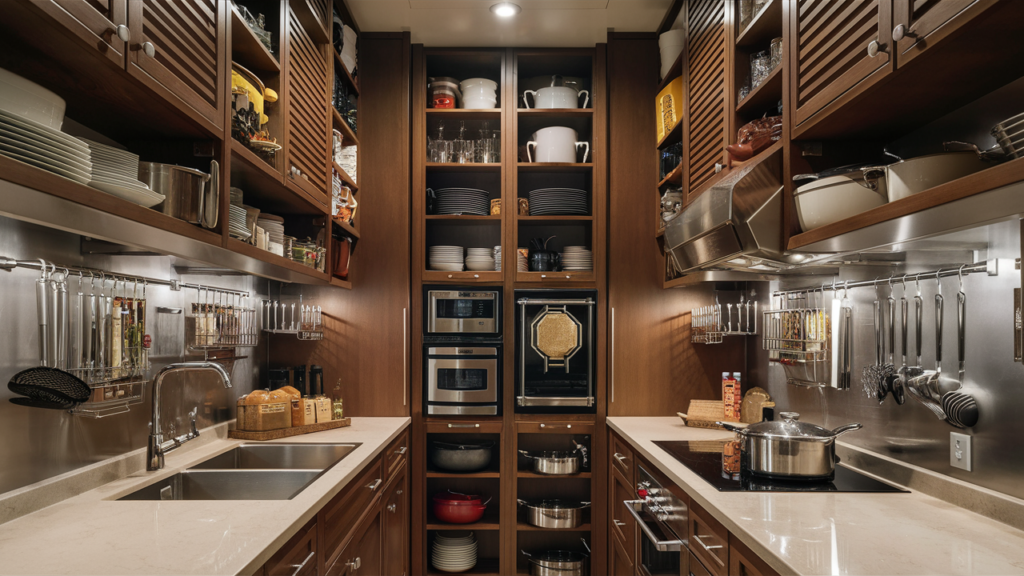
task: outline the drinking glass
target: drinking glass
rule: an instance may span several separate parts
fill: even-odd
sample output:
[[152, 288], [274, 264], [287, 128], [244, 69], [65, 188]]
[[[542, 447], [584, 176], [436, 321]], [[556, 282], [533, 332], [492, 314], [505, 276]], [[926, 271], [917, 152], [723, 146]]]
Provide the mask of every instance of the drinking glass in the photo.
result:
[[772, 39], [770, 46], [770, 69], [773, 70], [782, 63], [783, 53], [783, 41], [781, 37]]
[[762, 51], [751, 55], [751, 81], [752, 89], [757, 87], [766, 79], [770, 72], [770, 54], [766, 51]]

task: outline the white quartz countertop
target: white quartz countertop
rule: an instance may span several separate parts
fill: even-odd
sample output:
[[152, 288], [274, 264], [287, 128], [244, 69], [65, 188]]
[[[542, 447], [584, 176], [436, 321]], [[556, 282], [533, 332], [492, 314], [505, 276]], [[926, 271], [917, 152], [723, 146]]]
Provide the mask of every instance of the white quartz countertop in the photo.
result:
[[830, 574], [952, 574], [963, 575], [1024, 574], [1024, 532], [920, 492], [900, 493], [806, 493], [720, 492], [652, 442], [668, 440], [705, 440], [732, 437], [730, 432], [685, 427], [678, 417], [609, 417], [607, 421], [635, 450], [688, 493], [692, 501], [697, 502], [779, 573], [807, 575]]
[[242, 443], [237, 440], [219, 440], [190, 449], [189, 445], [167, 455], [165, 470], [136, 474], [0, 525], [0, 574], [218, 574], [229, 575], [254, 573], [329, 500], [338, 493], [411, 422], [408, 417], [354, 418], [350, 427], [281, 439], [287, 443], [362, 443], [357, 448], [292, 499], [283, 501], [116, 501], [120, 497]]

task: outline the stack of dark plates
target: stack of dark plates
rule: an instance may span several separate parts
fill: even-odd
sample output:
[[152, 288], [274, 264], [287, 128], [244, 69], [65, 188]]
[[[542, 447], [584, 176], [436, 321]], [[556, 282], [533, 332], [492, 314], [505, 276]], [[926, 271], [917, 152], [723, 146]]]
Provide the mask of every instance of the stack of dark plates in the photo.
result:
[[489, 214], [490, 205], [488, 192], [476, 189], [454, 188], [445, 188], [434, 191], [436, 198], [437, 215], [479, 215], [484, 216]]
[[589, 215], [588, 200], [588, 194], [585, 190], [565, 188], [532, 189], [529, 193], [530, 216], [575, 215]]

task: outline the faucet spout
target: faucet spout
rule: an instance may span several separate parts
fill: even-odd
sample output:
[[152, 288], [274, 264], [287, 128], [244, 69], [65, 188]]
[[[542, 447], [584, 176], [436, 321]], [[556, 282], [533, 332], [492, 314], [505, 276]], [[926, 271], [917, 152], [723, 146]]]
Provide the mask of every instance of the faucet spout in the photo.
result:
[[199, 436], [195, 423], [195, 411], [192, 412], [191, 432], [164, 443], [160, 416], [162, 383], [165, 377], [173, 373], [202, 372], [211, 371], [217, 374], [225, 388], [231, 388], [230, 377], [225, 369], [219, 364], [212, 362], [185, 362], [169, 364], [158, 373], [154, 380], [152, 395], [152, 418], [148, 443], [147, 470], [152, 471], [162, 469], [164, 465], [164, 455], [192, 439]]

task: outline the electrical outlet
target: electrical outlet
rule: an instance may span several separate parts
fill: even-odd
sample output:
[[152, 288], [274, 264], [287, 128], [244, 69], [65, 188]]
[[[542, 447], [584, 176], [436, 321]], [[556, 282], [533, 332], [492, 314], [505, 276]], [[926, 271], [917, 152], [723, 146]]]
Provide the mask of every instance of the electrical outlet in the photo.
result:
[[950, 466], [968, 471], [972, 471], [971, 458], [971, 436], [962, 433], [950, 432]]

